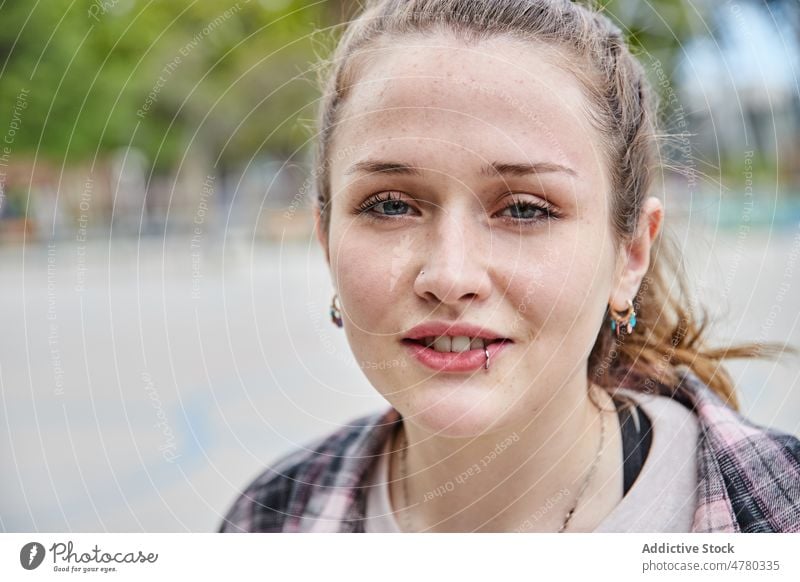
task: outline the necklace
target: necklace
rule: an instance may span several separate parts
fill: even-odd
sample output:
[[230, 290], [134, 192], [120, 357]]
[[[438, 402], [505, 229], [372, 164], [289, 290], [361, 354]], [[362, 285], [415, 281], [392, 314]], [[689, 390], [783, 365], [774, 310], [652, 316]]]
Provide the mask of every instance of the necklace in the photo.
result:
[[[605, 438], [605, 417], [601, 412], [600, 418], [601, 424], [601, 432], [596, 455], [592, 464], [585, 478], [573, 504], [567, 512], [563, 523], [557, 533], [563, 533], [567, 527], [572, 517], [598, 466], [602, 454]], [[403, 445], [400, 451], [400, 469], [403, 494], [401, 519], [403, 522], [403, 531], [408, 532], [412, 531], [407, 520], [408, 501], [409, 497], [407, 483], [408, 482], [406, 461], [408, 445], [405, 431], [401, 424], [400, 430], [403, 436]]]
[[605, 415], [603, 415], [601, 410], [600, 420], [601, 422], [601, 433], [596, 456], [579, 491], [574, 503], [568, 512], [562, 525], [558, 532], [559, 533], [563, 533], [572, 517], [583, 494], [587, 488], [598, 465], [601, 457], [605, 438]]

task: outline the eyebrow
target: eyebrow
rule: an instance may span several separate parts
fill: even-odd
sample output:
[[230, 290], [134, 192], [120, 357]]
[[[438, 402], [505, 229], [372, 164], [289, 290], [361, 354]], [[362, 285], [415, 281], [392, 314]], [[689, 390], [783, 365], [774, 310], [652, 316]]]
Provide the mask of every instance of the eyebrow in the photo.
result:
[[[502, 175], [522, 177], [534, 174], [553, 173], [565, 173], [577, 178], [577, 172], [571, 168], [554, 162], [510, 163], [493, 162], [482, 167], [480, 171], [481, 175], [491, 177]], [[358, 173], [382, 173], [396, 175], [406, 175], [422, 177], [423, 173], [421, 169], [404, 163], [378, 160], [365, 160], [352, 165], [344, 174], [348, 175]]]

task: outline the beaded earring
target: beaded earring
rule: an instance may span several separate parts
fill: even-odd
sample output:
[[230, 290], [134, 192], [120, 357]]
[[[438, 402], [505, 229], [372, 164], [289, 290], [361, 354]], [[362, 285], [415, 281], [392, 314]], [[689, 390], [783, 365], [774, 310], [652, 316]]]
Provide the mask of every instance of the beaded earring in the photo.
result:
[[609, 310], [612, 318], [611, 325], [611, 330], [619, 337], [623, 329], [628, 335], [631, 334], [636, 325], [636, 313], [633, 307], [631, 300], [627, 300], [628, 306], [626, 312], [618, 312], [609, 305]]
[[330, 315], [333, 323], [339, 328], [343, 327], [343, 322], [341, 314], [341, 308], [338, 301], [338, 294], [334, 294], [331, 305], [330, 310]]

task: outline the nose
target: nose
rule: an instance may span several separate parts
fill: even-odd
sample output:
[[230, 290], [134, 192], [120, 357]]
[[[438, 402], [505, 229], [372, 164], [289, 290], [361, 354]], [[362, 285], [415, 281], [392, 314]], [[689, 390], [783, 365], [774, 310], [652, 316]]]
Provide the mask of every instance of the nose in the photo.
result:
[[482, 226], [476, 223], [474, 217], [470, 218], [467, 213], [456, 213], [441, 213], [425, 237], [424, 256], [429, 257], [420, 268], [424, 273], [416, 277], [414, 284], [415, 293], [427, 301], [438, 302], [455, 306], [485, 299], [490, 294], [491, 284], [488, 270], [490, 246], [485, 244], [484, 239], [489, 235], [482, 231]]

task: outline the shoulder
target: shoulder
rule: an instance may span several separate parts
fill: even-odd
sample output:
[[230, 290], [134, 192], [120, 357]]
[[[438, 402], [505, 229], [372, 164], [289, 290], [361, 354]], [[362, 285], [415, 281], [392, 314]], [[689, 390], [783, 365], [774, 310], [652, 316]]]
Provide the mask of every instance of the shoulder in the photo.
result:
[[682, 367], [680, 371], [681, 382], [674, 398], [693, 412], [697, 416], [706, 437], [713, 441], [713, 446], [719, 450], [736, 450], [743, 447], [750, 447], [774, 449], [784, 455], [788, 455], [796, 462], [800, 462], [800, 440], [794, 435], [756, 423], [732, 408], [704, 383], [688, 368]]
[[265, 469], [241, 492], [228, 511], [219, 528], [218, 532], [275, 532], [297, 530], [308, 513], [311, 503], [335, 488], [336, 483], [360, 482], [371, 462], [373, 450], [381, 445], [384, 433], [400, 415], [391, 408], [387, 411], [376, 412], [353, 419], [337, 430], [322, 437], [315, 439], [279, 458]]
[[697, 415], [701, 432], [699, 458], [702, 500], [696, 518], [699, 531], [800, 532], [800, 443], [799, 438], [785, 432], [756, 424], [731, 408], [686, 367], [681, 373], [682, 380], [677, 398]]
[[628, 388], [619, 388], [614, 392], [614, 396], [619, 398], [625, 406], [626, 401], [633, 405], [637, 405], [645, 413], [652, 424], [663, 427], [671, 432], [679, 431], [685, 436], [695, 436], [699, 429], [699, 422], [697, 417], [690, 408], [678, 400], [659, 393], [649, 393]]

